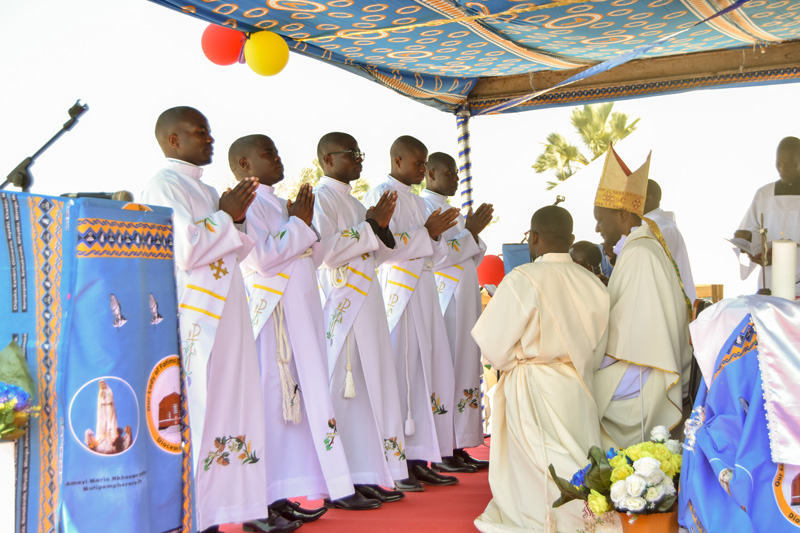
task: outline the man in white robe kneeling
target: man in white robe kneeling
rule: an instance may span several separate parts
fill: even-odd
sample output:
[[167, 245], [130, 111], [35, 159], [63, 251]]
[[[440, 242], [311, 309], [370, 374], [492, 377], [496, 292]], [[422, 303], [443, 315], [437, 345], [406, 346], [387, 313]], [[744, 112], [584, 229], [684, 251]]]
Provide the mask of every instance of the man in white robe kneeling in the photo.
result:
[[534, 262], [517, 267], [504, 278], [472, 332], [485, 358], [503, 374], [495, 388], [489, 478], [493, 499], [474, 523], [481, 532], [539, 531], [573, 533], [584, 528], [583, 502], [573, 501], [553, 510], [552, 505], [560, 495], [549, 474], [547, 465], [552, 464], [557, 472], [569, 475], [586, 466], [589, 448], [604, 444], [592, 387], [592, 375], [605, 350], [609, 309], [609, 298], [605, 287], [597, 277], [572, 261], [568, 251], [574, 239], [572, 217], [562, 207], [548, 206], [536, 211], [531, 220], [529, 247]]

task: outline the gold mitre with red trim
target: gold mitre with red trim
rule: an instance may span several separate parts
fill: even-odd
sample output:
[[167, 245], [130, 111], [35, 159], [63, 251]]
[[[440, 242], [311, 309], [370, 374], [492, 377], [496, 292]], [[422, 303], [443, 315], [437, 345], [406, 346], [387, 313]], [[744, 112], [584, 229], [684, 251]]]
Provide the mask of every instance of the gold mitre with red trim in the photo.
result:
[[642, 216], [644, 207], [648, 179], [651, 151], [643, 165], [632, 173], [610, 145], [607, 153], [594, 204], [595, 206], [626, 211]]

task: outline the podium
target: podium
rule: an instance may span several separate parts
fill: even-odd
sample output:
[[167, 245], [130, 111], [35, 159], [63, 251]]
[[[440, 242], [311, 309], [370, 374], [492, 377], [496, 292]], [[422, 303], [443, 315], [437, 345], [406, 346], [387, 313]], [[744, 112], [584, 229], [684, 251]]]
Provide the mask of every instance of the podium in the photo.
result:
[[1, 444], [6, 452], [13, 446], [13, 468], [8, 464], [11, 453], [0, 453], [5, 470], [13, 469], [13, 477], [0, 480], [7, 495], [14, 486], [14, 531], [25, 533], [104, 531], [191, 531], [190, 463], [185, 405], [178, 409], [182, 392], [171, 217], [169, 209], [89, 198], [70, 199], [0, 191], [0, 207], [6, 246], [0, 246], [0, 304], [4, 318], [0, 323], [0, 349], [13, 345], [22, 351], [34, 381], [33, 401], [42, 410], [32, 420], [28, 434], [11, 444]]

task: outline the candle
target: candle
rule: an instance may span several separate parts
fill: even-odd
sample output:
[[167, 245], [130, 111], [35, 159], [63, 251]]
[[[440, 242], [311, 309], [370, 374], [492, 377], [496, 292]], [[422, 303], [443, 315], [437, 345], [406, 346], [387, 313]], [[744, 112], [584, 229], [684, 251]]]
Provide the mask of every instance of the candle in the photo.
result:
[[777, 240], [772, 242], [772, 281], [771, 294], [794, 301], [795, 297], [795, 293], [797, 250], [797, 243], [787, 240]]

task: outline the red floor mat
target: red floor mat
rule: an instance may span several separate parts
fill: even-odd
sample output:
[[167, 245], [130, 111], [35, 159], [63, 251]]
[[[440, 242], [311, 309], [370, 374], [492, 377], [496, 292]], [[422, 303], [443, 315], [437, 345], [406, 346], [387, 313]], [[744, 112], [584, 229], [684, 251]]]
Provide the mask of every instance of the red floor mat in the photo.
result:
[[[459, 485], [443, 487], [434, 487], [426, 486], [424, 493], [406, 493], [406, 498], [400, 501], [383, 505], [380, 509], [368, 511], [347, 511], [331, 509], [319, 520], [302, 526], [298, 531], [305, 533], [378, 533], [388, 532], [429, 533], [464, 533], [476, 531], [472, 521], [485, 509], [491, 498], [491, 494], [488, 482], [488, 470], [483, 470], [473, 474], [456, 474], [460, 481]], [[489, 460], [489, 438], [486, 445], [467, 450], [474, 458]], [[241, 525], [228, 524], [220, 528], [226, 533], [242, 533]], [[312, 508], [322, 506], [322, 500], [305, 502], [301, 499], [297, 499], [303, 506]]]

